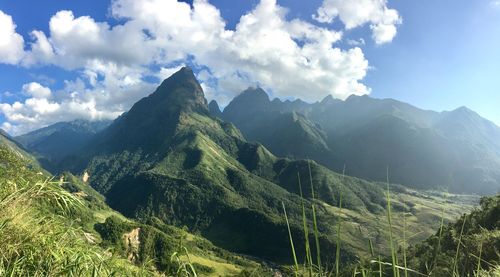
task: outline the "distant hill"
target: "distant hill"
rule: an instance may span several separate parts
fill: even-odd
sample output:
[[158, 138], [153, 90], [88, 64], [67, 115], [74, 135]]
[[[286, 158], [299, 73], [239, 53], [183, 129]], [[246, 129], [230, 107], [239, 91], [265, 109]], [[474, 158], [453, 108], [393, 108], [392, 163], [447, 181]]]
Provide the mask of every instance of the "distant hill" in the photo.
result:
[[69, 122], [60, 122], [31, 132], [14, 138], [17, 141], [23, 145], [28, 150], [36, 155], [45, 168], [53, 171], [58, 163], [65, 157], [79, 150], [97, 133], [109, 125], [112, 121], [96, 121], [76, 120]]
[[[414, 188], [433, 189], [445, 189], [455, 192], [490, 194], [500, 190], [500, 128], [472, 111], [464, 107], [450, 112], [438, 112], [422, 110], [405, 103], [390, 99], [375, 99], [368, 96], [352, 96], [343, 101], [328, 97], [319, 102], [310, 104], [300, 100], [290, 101], [270, 100], [267, 94], [260, 88], [250, 88], [235, 97], [225, 109], [220, 117], [235, 124], [249, 140], [261, 143], [279, 156], [297, 158], [310, 158], [338, 172], [345, 166], [349, 175], [355, 176], [375, 181], [383, 181], [386, 177], [386, 170], [389, 166], [392, 181]], [[284, 122], [285, 117], [289, 119], [288, 123]]]

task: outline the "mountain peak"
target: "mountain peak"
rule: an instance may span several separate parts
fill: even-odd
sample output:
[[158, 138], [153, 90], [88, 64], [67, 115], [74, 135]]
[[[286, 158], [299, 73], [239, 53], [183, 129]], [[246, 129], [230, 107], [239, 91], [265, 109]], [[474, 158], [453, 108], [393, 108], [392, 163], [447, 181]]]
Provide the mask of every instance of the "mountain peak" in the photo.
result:
[[147, 97], [154, 101], [150, 104], [159, 103], [163, 103], [168, 106], [179, 110], [194, 110], [200, 112], [208, 112], [207, 100], [205, 99], [203, 91], [194, 74], [191, 68], [187, 67], [182, 67], [181, 69], [163, 81], [153, 94]]
[[462, 106], [452, 111], [454, 113], [462, 113], [466, 114], [473, 113], [475, 112], [471, 110], [465, 106]]
[[461, 106], [461, 107], [455, 109], [447, 112], [444, 112], [445, 117], [450, 118], [454, 120], [459, 120], [463, 122], [471, 120], [476, 120], [481, 118], [482, 119], [477, 113], [472, 110], [471, 110], [465, 106]]
[[242, 98], [246, 100], [247, 101], [251, 101], [254, 103], [261, 103], [270, 102], [269, 96], [268, 95], [262, 88], [258, 87], [250, 87], [245, 90], [239, 95], [235, 98]]
[[320, 102], [322, 104], [328, 104], [340, 102], [341, 101], [335, 98], [331, 95], [327, 95], [327, 96], [323, 98]]
[[208, 106], [210, 114], [217, 117], [221, 117], [222, 113], [218, 104], [215, 100], [211, 100]]
[[358, 95], [352, 94], [344, 101], [360, 101], [364, 99], [370, 99], [369, 95], [366, 94], [362, 95]]
[[202, 89], [191, 69], [187, 67], [184, 67], [162, 82], [160, 86], [151, 94], [135, 103], [127, 113], [116, 119], [110, 127], [103, 131], [100, 135], [93, 143], [97, 146], [95, 151], [104, 151], [111, 152], [116, 151], [141, 149], [147, 152], [157, 152], [175, 133], [180, 123], [181, 125], [181, 118], [194, 114], [208, 115], [209, 113], [207, 102]]

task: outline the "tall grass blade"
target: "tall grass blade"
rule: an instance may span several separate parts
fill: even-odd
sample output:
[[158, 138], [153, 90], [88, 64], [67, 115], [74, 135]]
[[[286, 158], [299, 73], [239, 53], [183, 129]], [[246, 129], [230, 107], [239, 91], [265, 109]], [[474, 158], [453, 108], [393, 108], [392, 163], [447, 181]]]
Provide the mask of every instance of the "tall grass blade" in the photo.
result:
[[309, 275], [310, 276], [312, 276], [312, 270], [313, 270], [312, 266], [313, 266], [311, 253], [310, 249], [309, 238], [309, 232], [307, 224], [307, 220], [306, 215], [304, 201], [301, 183], [300, 177], [300, 173], [297, 173], [298, 182], [301, 201], [302, 217], [303, 225], [305, 240], [306, 260], [306, 265], [308, 269]]
[[391, 253], [392, 263], [393, 275], [394, 277], [399, 276], [399, 271], [397, 268], [397, 257], [393, 237], [392, 215], [391, 208], [390, 188], [389, 186], [389, 168], [387, 168], [387, 214], [389, 226], [389, 231], [390, 243]]
[[[340, 264], [340, 260], [341, 240], [341, 223], [342, 219], [341, 215], [342, 209], [342, 193], [340, 187], [340, 183], [339, 185], [339, 215], [337, 232], [336, 251], [336, 258], [335, 267], [336, 277], [340, 276], [340, 267], [339, 269]], [[342, 176], [342, 181], [344, 181], [345, 177], [345, 164], [344, 166]]]
[[406, 203], [403, 203], [405, 207], [403, 215], [403, 253], [403, 257], [404, 269], [405, 267], [404, 273], [405, 277], [408, 277], [407, 261], [406, 250], [406, 239], [407, 241], [406, 234], [407, 223], [406, 220], [406, 212], [407, 214], [406, 207]]
[[381, 258], [379, 254], [378, 258], [379, 272], [379, 277], [382, 277], [383, 276], [382, 265]]
[[454, 275], [459, 276], [458, 269], [458, 261], [459, 251], [463, 234], [465, 224], [467, 220], [467, 216], [465, 216], [462, 224], [458, 242], [454, 259], [453, 272]]
[[481, 269], [481, 260], [482, 252], [483, 242], [482, 237], [480, 243], [479, 247], [479, 251], [478, 260], [476, 271], [476, 275], [478, 275]]
[[374, 253], [373, 243], [370, 237], [369, 239], [369, 247], [372, 258], [375, 256]]
[[317, 262], [318, 270], [321, 277], [322, 272], [322, 268], [320, 252], [319, 234], [317, 226], [317, 222], [315, 204], [315, 194], [313, 182], [312, 178], [312, 174], [310, 165], [310, 161], [308, 159], [308, 166], [310, 182], [311, 187], [312, 203], [313, 223], [315, 241], [316, 249]]
[[437, 245], [435, 249], [434, 256], [429, 272], [430, 276], [433, 271], [437, 263], [437, 257], [439, 253], [441, 246], [441, 242], [443, 233], [444, 225], [444, 219], [445, 205], [443, 205], [441, 213], [441, 219], [440, 223], [438, 240]]
[[286, 222], [288, 231], [291, 248], [294, 261], [295, 271], [295, 276], [298, 276], [299, 268], [299, 267], [296, 254], [292, 236], [291, 231], [291, 230], [287, 214], [284, 202], [282, 202], [282, 206]]

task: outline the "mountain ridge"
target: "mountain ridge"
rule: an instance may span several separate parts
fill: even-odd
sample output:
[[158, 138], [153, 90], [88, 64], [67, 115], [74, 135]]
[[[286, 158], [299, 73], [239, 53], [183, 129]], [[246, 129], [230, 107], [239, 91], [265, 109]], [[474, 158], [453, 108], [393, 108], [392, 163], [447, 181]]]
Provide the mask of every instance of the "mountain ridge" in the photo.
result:
[[[217, 245], [230, 250], [278, 262], [290, 263], [285, 223], [282, 216], [282, 202], [290, 213], [291, 231], [295, 236], [301, 236], [300, 205], [301, 201], [297, 189], [297, 172], [301, 177], [306, 197], [305, 202], [307, 207], [312, 206], [309, 181], [313, 182], [318, 193], [317, 201], [333, 207], [339, 204], [338, 196], [342, 190], [344, 207], [358, 213], [381, 213], [384, 209], [383, 189], [379, 185], [333, 172], [313, 161], [295, 160], [278, 158], [258, 143], [249, 143], [235, 126], [209, 114], [206, 102], [201, 99], [202, 91], [193, 75], [184, 73], [180, 76], [190, 77], [177, 79], [176, 73], [162, 84], [171, 84], [173, 79], [184, 84], [161, 86], [150, 95], [140, 100], [126, 113], [98, 135], [86, 148], [78, 172], [86, 172], [90, 175], [89, 184], [105, 196], [109, 205], [129, 217], [140, 218], [156, 217], [166, 223], [178, 226], [186, 226], [191, 230], [199, 232]], [[320, 238], [326, 259], [332, 259], [335, 247], [335, 236], [331, 224], [337, 220], [334, 213], [325, 208], [318, 207], [319, 227], [322, 231]], [[186, 93], [190, 98], [182, 102], [183, 106], [166, 104], [165, 98], [182, 94], [187, 87], [199, 91]], [[346, 242], [342, 258], [345, 262], [355, 260], [356, 249]], [[287, 117], [288, 122], [310, 125], [300, 114]], [[309, 180], [309, 167], [311, 171], [311, 180]]]
[[[296, 158], [311, 158], [333, 170], [339, 172], [345, 165], [351, 175], [375, 181], [383, 181], [386, 167], [392, 167], [395, 178], [394, 182], [417, 188], [449, 189], [456, 192], [477, 193], [492, 193], [500, 191], [500, 128], [464, 106], [448, 112], [438, 112], [420, 109], [409, 104], [392, 99], [377, 99], [366, 96], [350, 96], [344, 102], [327, 95], [322, 101], [307, 103], [298, 99], [294, 101], [274, 99], [270, 100], [263, 90], [259, 90], [257, 97], [249, 95], [255, 91], [247, 89], [229, 103], [222, 113], [222, 118], [235, 124], [249, 140], [260, 142], [281, 156]], [[269, 126], [280, 126], [278, 118], [289, 113], [300, 113], [318, 130], [323, 130], [325, 138], [305, 143], [300, 137], [283, 131], [283, 136], [289, 136], [286, 141], [298, 141], [294, 144], [286, 143], [278, 136], [272, 135], [273, 129]], [[310, 145], [321, 144], [324, 140], [327, 146], [321, 153], [316, 153]], [[311, 128], [302, 128], [302, 132], [311, 134]], [[295, 151], [302, 141], [304, 151]], [[425, 172], [435, 172], [430, 175]], [[471, 166], [467, 167], [467, 160]], [[241, 95], [245, 97], [243, 102]], [[253, 99], [260, 101], [248, 101]]]

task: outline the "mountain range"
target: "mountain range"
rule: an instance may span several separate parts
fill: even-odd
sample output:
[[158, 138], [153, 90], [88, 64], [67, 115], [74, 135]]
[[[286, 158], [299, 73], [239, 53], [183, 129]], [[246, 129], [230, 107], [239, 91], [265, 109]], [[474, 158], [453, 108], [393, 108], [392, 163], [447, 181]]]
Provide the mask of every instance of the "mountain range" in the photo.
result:
[[96, 121], [76, 120], [69, 122], [60, 122], [14, 138], [18, 142], [36, 156], [44, 168], [53, 171], [57, 171], [56, 165], [65, 157], [82, 148], [94, 135], [108, 126], [112, 121]]
[[[271, 100], [262, 89], [248, 89], [233, 100], [222, 112], [216, 102], [207, 103], [202, 89], [191, 69], [185, 67], [164, 81], [153, 93], [137, 102], [131, 109], [112, 122], [87, 123], [83, 121], [62, 123], [18, 137], [28, 149], [49, 160], [53, 172], [69, 171], [90, 176], [88, 184], [104, 196], [108, 205], [126, 216], [145, 222], [152, 218], [158, 219], [165, 224], [184, 226], [208, 239], [219, 247], [279, 263], [291, 263], [287, 226], [283, 216], [283, 205], [289, 214], [290, 232], [295, 237], [303, 237], [302, 206], [309, 215], [312, 206], [316, 206], [322, 256], [326, 260], [333, 261], [337, 242], [335, 226], [339, 220], [344, 220], [342, 261], [352, 261], [368, 253], [366, 244], [369, 239], [385, 254], [388, 249], [387, 223], [380, 221], [385, 217], [386, 205], [385, 190], [392, 190], [395, 219], [411, 210], [408, 223], [415, 233], [412, 239], [418, 241], [431, 234], [440, 221], [439, 207], [446, 202], [441, 197], [395, 185], [389, 185], [340, 174], [345, 164], [347, 174], [377, 181], [385, 180], [389, 164], [391, 183], [398, 182], [409, 187], [437, 189], [449, 185], [449, 189], [458, 191], [465, 188], [443, 176], [456, 169], [449, 166], [438, 168], [449, 160], [448, 147], [459, 145], [452, 155], [469, 147], [469, 139], [471, 145], [484, 145], [472, 148], [479, 155], [486, 152], [495, 162], [497, 145], [494, 139], [498, 128], [464, 108], [451, 113], [437, 113], [420, 110], [409, 105], [392, 100], [379, 100], [366, 97], [351, 97], [344, 102], [330, 97], [312, 105], [299, 100], [293, 101]], [[446, 220], [451, 220], [471, 204], [448, 202]], [[469, 187], [480, 193], [491, 191], [499, 187], [492, 181]], [[64, 154], [56, 153], [58, 144], [79, 134], [84, 138], [66, 146]], [[487, 165], [484, 161], [469, 168], [481, 168]], [[303, 253], [304, 244], [298, 244], [296, 250]], [[453, 124], [463, 124], [458, 132]], [[494, 174], [495, 163], [488, 165]], [[470, 119], [479, 125], [471, 127]], [[471, 161], [472, 156], [463, 154]]]
[[259, 88], [249, 88], [233, 99], [223, 111], [216, 109], [217, 103], [211, 102], [212, 114], [232, 123], [241, 130], [244, 136], [251, 141], [258, 141], [278, 156], [294, 158], [310, 158], [339, 173], [345, 166], [347, 174], [374, 181], [382, 181], [386, 179], [388, 167], [392, 181], [409, 187], [421, 189], [439, 189], [453, 192], [487, 194], [498, 192], [500, 188], [500, 128], [467, 108], [463, 107], [449, 112], [438, 112], [423, 110], [402, 102], [391, 99], [377, 99], [366, 96], [351, 96], [343, 101], [328, 96], [319, 102], [309, 103], [299, 100], [291, 101], [271, 100], [265, 91]]

